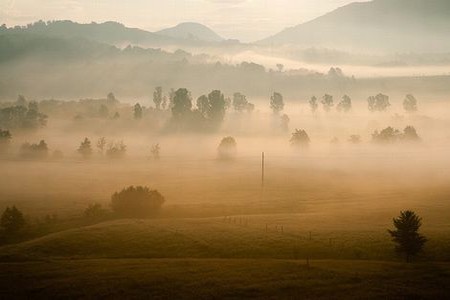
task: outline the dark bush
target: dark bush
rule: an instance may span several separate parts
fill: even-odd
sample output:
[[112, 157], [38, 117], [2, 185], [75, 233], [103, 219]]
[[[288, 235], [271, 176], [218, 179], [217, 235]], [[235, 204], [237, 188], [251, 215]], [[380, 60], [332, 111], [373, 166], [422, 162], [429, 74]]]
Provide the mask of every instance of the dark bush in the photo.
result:
[[6, 233], [11, 234], [17, 233], [19, 231], [25, 226], [25, 220], [21, 211], [19, 210], [14, 206], [12, 208], [8, 207], [6, 208], [1, 217], [0, 224]]
[[114, 193], [111, 198], [111, 207], [114, 213], [122, 217], [139, 218], [151, 217], [157, 214], [165, 200], [163, 196], [156, 190], [150, 190], [150, 188], [143, 186], [131, 186], [119, 192]]

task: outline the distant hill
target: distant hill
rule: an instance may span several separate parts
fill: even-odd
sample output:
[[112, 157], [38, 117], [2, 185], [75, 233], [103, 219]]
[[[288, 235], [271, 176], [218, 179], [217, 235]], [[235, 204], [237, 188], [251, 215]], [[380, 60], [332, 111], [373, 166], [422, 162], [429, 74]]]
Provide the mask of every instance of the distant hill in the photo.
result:
[[113, 22], [82, 24], [70, 21], [58, 21], [46, 22], [40, 21], [24, 27], [16, 27], [2, 30], [6, 32], [19, 34], [20, 33], [37, 34], [51, 37], [74, 38], [82, 38], [110, 44], [130, 43], [159, 42], [168, 38], [160, 36], [153, 33], [138, 29], [125, 27], [123, 24]]
[[208, 28], [200, 24], [194, 23], [184, 23], [172, 28], [160, 31], [159, 33], [154, 33], [140, 29], [127, 27], [122, 24], [115, 22], [96, 23], [82, 24], [66, 20], [63, 21], [54, 21], [48, 22], [40, 21], [24, 26], [18, 26], [9, 28], [5, 26], [0, 27], [0, 34], [28, 34], [39, 35], [47, 37], [68, 39], [73, 38], [80, 38], [117, 46], [123, 46], [128, 44], [155, 47], [170, 45], [188, 46], [191, 45], [201, 45], [213, 42], [219, 42], [224, 40]]
[[344, 6], [313, 20], [285, 30], [273, 36], [259, 42], [259, 44], [290, 44], [308, 47], [325, 47], [339, 49], [352, 50], [418, 52], [441, 52], [450, 51], [450, 1], [446, 0], [375, 0], [370, 2], [354, 3]]
[[161, 30], [155, 33], [157, 34], [177, 39], [182, 39], [202, 41], [211, 42], [220, 42], [225, 40], [212, 30], [204, 25], [198, 23], [186, 22], [187, 23], [182, 23], [174, 27]]

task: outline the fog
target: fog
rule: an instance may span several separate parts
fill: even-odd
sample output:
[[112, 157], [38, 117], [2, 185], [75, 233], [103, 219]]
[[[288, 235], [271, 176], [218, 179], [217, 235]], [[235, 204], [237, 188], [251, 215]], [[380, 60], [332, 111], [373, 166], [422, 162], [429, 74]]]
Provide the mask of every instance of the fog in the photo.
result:
[[[115, 21], [78, 23], [71, 20], [39, 21], [22, 26], [0, 25], [0, 267], [0, 299], [35, 298], [202, 299], [305, 299], [388, 299], [395, 298], [445, 299], [449, 295], [450, 253], [450, 155], [450, 49], [447, 42], [449, 4], [443, 0], [376, 0], [346, 5], [320, 17], [250, 43], [225, 39], [203, 24], [188, 22], [156, 32], [130, 27]], [[257, 7], [259, 1], [210, 1], [205, 6]], [[147, 29], [164, 27], [153, 19]], [[123, 5], [135, 8], [145, 7], [135, 2]], [[175, 6], [173, 19], [184, 12]], [[232, 9], [219, 15], [232, 18]], [[249, 28], [236, 36], [250, 36]], [[287, 8], [277, 4], [277, 14]]]
[[[32, 131], [12, 129], [13, 138], [1, 162], [5, 176], [1, 184], [3, 205], [16, 202], [36, 216], [52, 213], [78, 215], [90, 202], [99, 202], [107, 207], [110, 195], [124, 186], [133, 185], [149, 185], [158, 189], [167, 197], [166, 212], [168, 216], [179, 210], [187, 210], [186, 215], [222, 215], [224, 211], [249, 214], [272, 210], [282, 213], [302, 212], [312, 189], [315, 197], [330, 197], [331, 206], [320, 204], [321, 212], [334, 211], [340, 201], [332, 200], [335, 193], [357, 193], [372, 197], [390, 191], [397, 193], [428, 190], [442, 191], [448, 181], [450, 160], [447, 154], [450, 138], [447, 129], [450, 123], [448, 102], [430, 102], [420, 99], [418, 112], [405, 113], [400, 100], [392, 100], [387, 112], [369, 112], [364, 101], [354, 101], [351, 112], [324, 111], [321, 107], [313, 114], [308, 103], [286, 99], [284, 110], [290, 119], [287, 129], [281, 126], [280, 114], [274, 114], [269, 107], [270, 99], [256, 99], [254, 111], [250, 113], [234, 111], [233, 107], [229, 108], [221, 125], [212, 131], [189, 129], [168, 130], [168, 124], [174, 121], [171, 112], [148, 109], [140, 120], [133, 119], [133, 105], [119, 104], [120, 119], [112, 119], [86, 116], [80, 119], [74, 117], [81, 112], [82, 101], [72, 105], [73, 111], [62, 109], [62, 105], [40, 103], [42, 112], [49, 116], [47, 126]], [[421, 141], [414, 142], [400, 141], [384, 144], [375, 143], [371, 134], [390, 126], [402, 131], [406, 126], [415, 126]], [[98, 153], [95, 145], [102, 136], [108, 141], [122, 141], [127, 145], [125, 157], [112, 159]], [[38, 142], [43, 139], [48, 144], [49, 154], [45, 159], [32, 160], [20, 158], [20, 146], [26, 142]], [[237, 144], [236, 156], [232, 160], [222, 161], [218, 155], [218, 145], [224, 136], [233, 136]], [[311, 141], [308, 147], [294, 148], [289, 141], [295, 128], [306, 130]], [[364, 203], [365, 210], [373, 205], [387, 210], [409, 201], [401, 197], [394, 199], [380, 199], [375, 203]], [[76, 151], [85, 136], [92, 141], [93, 153], [87, 160]], [[266, 161], [265, 188], [261, 190], [261, 155], [264, 151]], [[159, 161], [152, 157], [151, 146], [158, 143], [161, 148]], [[357, 144], [349, 141], [351, 135], [361, 136]], [[266, 193], [262, 209], [258, 200], [262, 193]], [[299, 194], [293, 198], [290, 191], [294, 192], [298, 186]], [[355, 201], [360, 196], [349, 196], [348, 201]], [[53, 156], [54, 151], [62, 151], [61, 157]]]

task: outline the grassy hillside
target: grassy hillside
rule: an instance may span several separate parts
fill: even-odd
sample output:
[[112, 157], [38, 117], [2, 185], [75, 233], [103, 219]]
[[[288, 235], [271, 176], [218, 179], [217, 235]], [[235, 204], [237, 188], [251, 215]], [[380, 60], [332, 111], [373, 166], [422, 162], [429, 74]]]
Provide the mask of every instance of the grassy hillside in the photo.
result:
[[[245, 258], [302, 259], [309, 257], [315, 259], [364, 259], [393, 260], [398, 259], [395, 254], [385, 228], [375, 226], [369, 229], [359, 228], [352, 229], [336, 222], [327, 222], [319, 216], [308, 215], [295, 215], [237, 216], [218, 218], [171, 219], [147, 220], [121, 220], [59, 232], [40, 238], [15, 245], [0, 247], [0, 259], [6, 261], [13, 260], [59, 258], [181, 258]], [[426, 234], [431, 240], [426, 248], [426, 252], [419, 259], [449, 260], [450, 240], [445, 231], [429, 230]], [[321, 226], [320, 220], [325, 221]]]
[[28, 263], [1, 263], [0, 283], [1, 295], [4, 299], [33, 297], [38, 298], [91, 298], [126, 299], [142, 298], [161, 299], [237, 299], [241, 298], [288, 299], [389, 299], [443, 299], [449, 294], [450, 264], [416, 264], [408, 265], [395, 263], [351, 261], [312, 261], [308, 269], [303, 261], [269, 260], [165, 259], [102, 259], [100, 260], [62, 260]]

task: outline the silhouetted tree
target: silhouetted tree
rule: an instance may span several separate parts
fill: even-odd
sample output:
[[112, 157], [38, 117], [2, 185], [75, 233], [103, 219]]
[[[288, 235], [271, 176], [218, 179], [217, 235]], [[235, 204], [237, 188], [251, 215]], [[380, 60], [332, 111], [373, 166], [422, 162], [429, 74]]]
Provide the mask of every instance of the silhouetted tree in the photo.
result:
[[114, 193], [111, 198], [111, 208], [116, 214], [122, 217], [130, 217], [143, 218], [152, 216], [158, 213], [165, 200], [163, 196], [156, 190], [152, 190], [145, 186], [131, 186], [119, 192]]
[[143, 110], [140, 104], [138, 103], [137, 102], [134, 106], [133, 110], [134, 118], [135, 119], [141, 119], [143, 114]]
[[374, 112], [375, 111], [380, 111], [378, 112], [385, 111], [390, 105], [389, 98], [390, 97], [381, 93], [375, 96], [370, 96], [367, 101], [368, 101], [368, 106], [370, 111]]
[[84, 157], [82, 158], [89, 158], [92, 154], [92, 152], [91, 141], [86, 137], [81, 143], [77, 151]]
[[191, 112], [192, 104], [192, 102], [190, 94], [188, 90], [184, 88], [180, 88], [174, 93], [173, 98], [172, 114], [175, 119], [177, 120], [181, 119], [186, 116]]
[[225, 109], [226, 111], [230, 109], [232, 104], [232, 101], [230, 97], [225, 97], [224, 102], [225, 100]]
[[154, 160], [159, 160], [160, 158], [160, 149], [161, 149], [159, 144], [154, 144], [151, 149], [151, 154]]
[[337, 68], [331, 67], [333, 68], [330, 68], [327, 75], [330, 77], [335, 78], [345, 77], [344, 76], [344, 75], [342, 71], [343, 70], [338, 67]]
[[233, 96], [233, 106], [235, 110], [240, 112], [244, 111], [251, 112], [254, 110], [254, 104], [250, 103], [246, 98], [246, 96], [240, 93], [235, 93]]
[[321, 102], [323, 106], [323, 108], [326, 112], [330, 111], [334, 104], [333, 96], [326, 94], [322, 97], [322, 101]]
[[401, 135], [400, 131], [389, 126], [389, 127], [386, 128], [380, 131], [381, 132], [375, 131], [372, 135], [372, 137], [373, 141], [383, 143], [389, 143], [397, 141], [400, 137]]
[[223, 138], [220, 143], [218, 149], [218, 154], [220, 159], [232, 159], [235, 157], [237, 149], [237, 144], [234, 138], [230, 136]]
[[419, 135], [417, 133], [416, 129], [412, 126], [406, 126], [403, 132], [403, 139], [409, 141], [419, 141], [420, 139]]
[[393, 241], [397, 244], [395, 250], [399, 253], [405, 254], [406, 262], [410, 262], [411, 257], [417, 255], [422, 249], [427, 240], [424, 236], [419, 233], [419, 230], [422, 224], [420, 217], [416, 215], [413, 211], [400, 211], [400, 216], [393, 219], [393, 223], [395, 228], [394, 230], [387, 230], [391, 236]]
[[12, 138], [12, 136], [9, 130], [2, 130], [0, 127], [0, 152], [4, 151], [9, 145]]
[[409, 112], [413, 112], [417, 111], [417, 102], [416, 98], [412, 95], [408, 94], [405, 98], [403, 104], [403, 108], [404, 106], [405, 111]]
[[208, 115], [209, 119], [215, 122], [222, 122], [224, 118], [226, 109], [226, 104], [224, 96], [222, 92], [218, 90], [214, 90], [208, 95], [209, 105], [210, 109]]
[[388, 127], [380, 131], [381, 132], [375, 131], [372, 135], [372, 137], [373, 141], [381, 143], [390, 143], [398, 141], [419, 141], [420, 139], [415, 128], [412, 126], [408, 126], [404, 129], [403, 133], [398, 130], [391, 127]]
[[161, 104], [161, 106], [162, 110], [166, 110], [167, 109], [168, 101], [167, 97], [165, 95]]
[[106, 103], [111, 106], [113, 106], [119, 103], [119, 102], [116, 98], [114, 94], [111, 91], [107, 96]]
[[45, 141], [43, 140], [42, 140], [37, 144], [24, 143], [21, 147], [20, 152], [21, 156], [25, 158], [38, 159], [42, 159], [47, 157], [48, 155], [48, 147]]
[[338, 111], [348, 112], [349, 111], [352, 109], [352, 103], [351, 99], [348, 95], [344, 95], [341, 101], [341, 102], [338, 103], [337, 108]]
[[13, 106], [2, 108], [0, 110], [0, 126], [8, 128], [34, 129], [45, 126], [47, 121], [47, 116], [39, 112], [38, 105], [36, 102], [29, 102], [28, 107], [22, 106]]
[[284, 102], [283, 97], [280, 93], [276, 92], [275, 91], [271, 97], [270, 104], [271, 109], [276, 115], [284, 109]]
[[153, 93], [153, 101], [155, 104], [156, 109], [159, 110], [161, 109], [161, 104], [163, 101], [163, 97], [162, 92], [163, 94], [162, 87], [158, 86], [159, 87], [156, 87], [154, 92]]
[[99, 153], [103, 155], [104, 153], [105, 147], [107, 143], [107, 142], [105, 137], [101, 137], [97, 140], [97, 144], [96, 145], [99, 152]]
[[284, 65], [282, 64], [277, 64], [276, 66], [279, 72], [282, 72], [284, 68]]
[[316, 97], [314, 96], [310, 99], [309, 103], [311, 110], [313, 113], [317, 111], [318, 107], [318, 102]]
[[19, 210], [14, 206], [12, 208], [8, 207], [6, 208], [1, 217], [0, 222], [1, 227], [3, 228], [6, 233], [11, 234], [16, 233], [22, 229], [23, 229], [26, 223], [24, 218], [22, 212]]
[[309, 136], [308, 135], [305, 130], [303, 130], [295, 129], [294, 133], [292, 133], [292, 136], [290, 140], [291, 145], [295, 147], [305, 147], [309, 146], [310, 140]]

